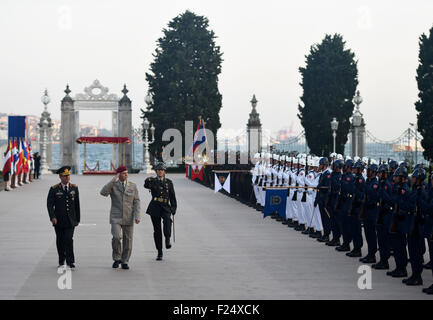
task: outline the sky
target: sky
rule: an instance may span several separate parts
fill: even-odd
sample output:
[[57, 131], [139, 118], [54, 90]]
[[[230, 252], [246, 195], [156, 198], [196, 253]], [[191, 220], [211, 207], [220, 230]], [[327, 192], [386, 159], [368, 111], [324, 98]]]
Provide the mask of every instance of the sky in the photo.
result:
[[[73, 96], [97, 79], [113, 93], [121, 95], [123, 84], [127, 85], [133, 108], [133, 126], [138, 127], [141, 123], [140, 108], [145, 108], [144, 99], [148, 90], [145, 75], [152, 61], [157, 41], [170, 20], [187, 10], [207, 17], [223, 54], [222, 72], [219, 78], [219, 89], [223, 97], [223, 105], [220, 115], [223, 130], [245, 129], [251, 107], [250, 101], [254, 93], [259, 101], [257, 107], [264, 129], [272, 131], [292, 127], [298, 134], [302, 129], [296, 113], [302, 92], [299, 68], [305, 65], [305, 56], [313, 44], [320, 43], [326, 34], [340, 33], [358, 60], [359, 88], [364, 101], [360, 107], [369, 131], [380, 140], [391, 140], [399, 136], [416, 118], [414, 103], [417, 99], [416, 70], [418, 63], [419, 36], [433, 27], [433, 0], [397, 1], [384, 0], [378, 1], [316, 0], [293, 1], [283, 0], [256, 1], [236, 0], [162, 0], [156, 1], [112, 0], [0, 0], [0, 112], [38, 115], [44, 110], [40, 98], [47, 87], [51, 100], [49, 108], [53, 119], [60, 119], [60, 102], [64, 95], [65, 85], [69, 84]], [[97, 125], [101, 120], [104, 127], [111, 128], [111, 115], [109, 111], [84, 111], [79, 113], [81, 123]]]

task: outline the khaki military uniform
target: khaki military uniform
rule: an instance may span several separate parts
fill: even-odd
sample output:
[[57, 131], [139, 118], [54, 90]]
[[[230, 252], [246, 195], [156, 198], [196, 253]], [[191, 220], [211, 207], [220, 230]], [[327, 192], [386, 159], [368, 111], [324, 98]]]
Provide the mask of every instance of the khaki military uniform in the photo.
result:
[[[111, 181], [103, 187], [100, 193], [101, 195], [106, 196], [110, 195], [111, 201], [110, 220], [112, 237], [113, 260], [127, 264], [131, 255], [132, 247], [133, 230], [134, 220], [140, 220], [140, 201], [137, 187], [135, 183], [128, 181], [122, 183], [119, 179], [115, 182]], [[123, 251], [121, 240], [123, 237]]]

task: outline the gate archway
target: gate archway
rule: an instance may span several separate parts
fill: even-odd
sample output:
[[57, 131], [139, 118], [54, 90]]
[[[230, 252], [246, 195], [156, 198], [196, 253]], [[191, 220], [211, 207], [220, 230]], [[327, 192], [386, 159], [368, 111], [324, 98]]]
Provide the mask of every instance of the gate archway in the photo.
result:
[[[131, 101], [127, 95], [128, 91], [125, 84], [122, 91], [123, 97], [119, 99], [116, 94], [109, 93], [109, 89], [105, 87], [97, 79], [89, 86], [84, 88], [84, 93], [76, 94], [73, 99], [70, 95], [71, 91], [68, 84], [65, 91], [66, 95], [62, 100], [61, 105], [61, 166], [70, 165], [72, 173], [79, 173], [80, 167], [80, 159], [79, 146], [76, 142], [80, 135], [79, 114], [79, 110], [105, 110], [112, 111], [112, 129], [113, 137], [127, 137], [131, 140], [132, 124], [132, 105]], [[117, 145], [113, 145], [113, 158], [114, 164], [118, 166], [122, 160], [122, 149]], [[128, 144], [125, 151], [125, 162], [128, 170], [132, 170], [132, 146]]]

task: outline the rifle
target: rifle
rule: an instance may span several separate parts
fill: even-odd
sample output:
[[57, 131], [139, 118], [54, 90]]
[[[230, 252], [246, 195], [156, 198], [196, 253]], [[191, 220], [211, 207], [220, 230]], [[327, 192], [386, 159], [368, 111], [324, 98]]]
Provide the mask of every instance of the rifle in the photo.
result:
[[[383, 220], [385, 213], [384, 203], [383, 202], [382, 197], [380, 197], [379, 212], [377, 220], [377, 225], [382, 226], [384, 225], [384, 221]], [[384, 184], [386, 183], [386, 179], [382, 178], [380, 181], [380, 191], [381, 189], [384, 193]]]
[[[421, 218], [422, 218], [418, 199], [417, 199], [416, 204], [416, 208], [414, 216], [411, 221], [411, 225], [409, 231], [409, 235], [413, 235], [414, 233], [419, 231], [418, 227], [418, 223]], [[417, 198], [420, 197], [422, 193], [422, 185], [420, 186], [416, 186], [417, 188]]]
[[[297, 201], [297, 194], [298, 190], [299, 189], [295, 188], [293, 198], [292, 196], [292, 201]], [[299, 174], [299, 161], [298, 159], [297, 170], [297, 174]], [[299, 186], [296, 178], [296, 187], [298, 187]]]
[[[307, 188], [304, 188], [303, 196], [302, 197], [301, 202], [306, 202], [307, 190]], [[306, 160], [305, 173], [304, 171], [305, 176], [304, 177], [304, 181], [306, 181], [305, 180], [308, 170], [308, 156], [307, 156]], [[305, 186], [305, 182], [304, 182], [304, 187]]]

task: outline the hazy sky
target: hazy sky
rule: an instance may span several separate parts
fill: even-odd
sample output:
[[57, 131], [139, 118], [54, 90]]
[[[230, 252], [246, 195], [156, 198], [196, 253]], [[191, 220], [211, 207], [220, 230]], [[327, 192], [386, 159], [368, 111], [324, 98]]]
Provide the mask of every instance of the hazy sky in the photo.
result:
[[[133, 105], [133, 125], [138, 126], [140, 122], [139, 116], [147, 90], [145, 73], [149, 68], [157, 40], [170, 20], [187, 9], [209, 18], [211, 28], [217, 36], [217, 44], [221, 46], [224, 61], [219, 81], [219, 89], [223, 96], [223, 107], [220, 114], [223, 129], [245, 128], [251, 106], [249, 102], [254, 92], [259, 101], [258, 108], [264, 128], [274, 130], [290, 127], [293, 121], [295, 131], [299, 132], [301, 128], [297, 115], [297, 107], [302, 93], [298, 68], [305, 64], [305, 56], [312, 44], [320, 42], [327, 33], [341, 33], [359, 61], [359, 89], [365, 101], [361, 106], [369, 131], [382, 140], [395, 138], [416, 119], [414, 104], [418, 96], [415, 78], [418, 61], [418, 38], [433, 26], [433, 0], [397, 1], [384, 0], [376, 1], [319, 0], [289, 1], [199, 0], [195, 1], [71, 0], [0, 0], [0, 82], [1, 112], [24, 114], [40, 114], [43, 108], [40, 99], [44, 89], [48, 88], [52, 101], [48, 106], [53, 118], [60, 119], [60, 101], [64, 95], [65, 84], [69, 83], [73, 95], [81, 92], [96, 79], [120, 96], [122, 87], [126, 82]], [[80, 114], [81, 123], [97, 124], [100, 119], [106, 127], [111, 128], [111, 113], [86, 111]]]

